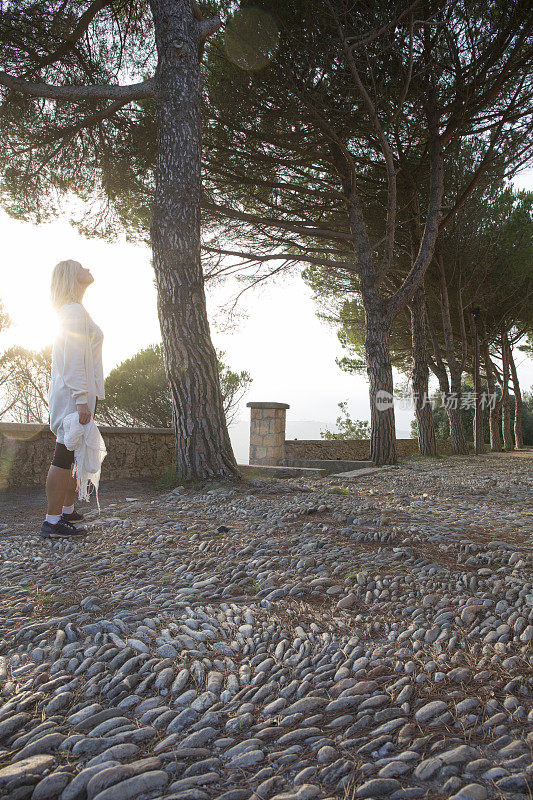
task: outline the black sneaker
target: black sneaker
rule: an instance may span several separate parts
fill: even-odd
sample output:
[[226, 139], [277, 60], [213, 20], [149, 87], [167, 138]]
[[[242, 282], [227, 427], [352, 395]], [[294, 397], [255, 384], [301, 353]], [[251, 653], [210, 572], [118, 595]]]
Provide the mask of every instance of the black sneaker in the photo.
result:
[[83, 520], [84, 516], [80, 514], [76, 511], [70, 513], [62, 513], [61, 518], [61, 522], [75, 523]]
[[65, 538], [77, 536], [86, 532], [86, 528], [80, 527], [76, 528], [73, 524], [60, 520], [57, 524], [52, 524], [47, 521], [43, 521], [39, 536], [46, 538]]

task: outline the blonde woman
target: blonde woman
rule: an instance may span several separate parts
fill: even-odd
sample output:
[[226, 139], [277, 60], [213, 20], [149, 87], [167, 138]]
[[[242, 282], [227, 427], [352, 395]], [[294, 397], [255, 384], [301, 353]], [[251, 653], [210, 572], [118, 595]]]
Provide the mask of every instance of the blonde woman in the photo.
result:
[[64, 443], [63, 421], [67, 415], [77, 411], [81, 425], [88, 424], [96, 410], [97, 398], [104, 398], [104, 384], [102, 358], [103, 332], [93, 321], [82, 304], [85, 291], [94, 280], [90, 270], [85, 268], [77, 261], [67, 260], [57, 264], [53, 271], [51, 285], [52, 304], [58, 313], [60, 324], [59, 333], [54, 343], [52, 359], [52, 377], [49, 388], [50, 428], [57, 439], [54, 457], [47, 476], [46, 489], [48, 509], [40, 533], [43, 537], [68, 537], [84, 533], [86, 529], [73, 525], [84, 518], [73, 509], [76, 489], [76, 479], [72, 474], [75, 453], [67, 449]]

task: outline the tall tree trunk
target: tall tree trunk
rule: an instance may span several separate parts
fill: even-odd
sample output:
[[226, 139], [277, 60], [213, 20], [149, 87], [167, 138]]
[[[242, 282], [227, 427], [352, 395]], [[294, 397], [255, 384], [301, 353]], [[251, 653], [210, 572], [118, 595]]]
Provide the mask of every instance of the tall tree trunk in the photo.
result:
[[508, 346], [507, 335], [506, 331], [502, 327], [501, 336], [502, 358], [502, 378], [501, 382], [502, 396], [502, 430], [504, 446], [504, 450], [512, 450], [514, 446], [511, 429], [511, 420], [509, 390], [509, 369]]
[[344, 40], [345, 51], [354, 82], [358, 87], [379, 139], [386, 164], [389, 183], [387, 228], [385, 254], [379, 267], [373, 263], [373, 250], [365, 223], [357, 190], [356, 167], [352, 157], [337, 144], [332, 145], [332, 152], [346, 200], [362, 300], [365, 311], [365, 351], [369, 384], [371, 415], [371, 435], [370, 458], [376, 464], [396, 464], [396, 447], [392, 368], [389, 339], [392, 325], [396, 316], [410, 301], [423, 279], [432, 257], [438, 233], [443, 186], [443, 167], [440, 137], [438, 133], [437, 116], [432, 108], [430, 112], [430, 192], [425, 225], [417, 255], [409, 273], [397, 291], [385, 301], [380, 292], [380, 286], [390, 266], [394, 250], [396, 205], [396, 177], [392, 151], [383, 132], [369, 96], [363, 88], [349, 48]]
[[194, 18], [191, 0], [150, 0], [155, 30], [158, 61], [156, 85], [157, 139], [158, 148], [155, 194], [151, 227], [153, 262], [158, 293], [158, 309], [176, 428], [176, 448], [177, 472], [184, 479], [235, 478], [239, 475], [226, 424], [219, 381], [217, 361], [208, 324], [200, 250], [201, 149], [200, 84], [199, 48], [201, 36], [200, 23]]
[[450, 431], [450, 438], [453, 454], [467, 454], [468, 450], [460, 408], [459, 404], [460, 400], [456, 393], [452, 393], [448, 376], [444, 362], [442, 358], [438, 341], [434, 331], [428, 320], [428, 328], [434, 352], [435, 359], [429, 361], [432, 370], [436, 376], [439, 382], [439, 386], [448, 419]]
[[515, 401], [515, 415], [514, 424], [515, 446], [518, 449], [524, 448], [522, 428], [523, 404], [521, 392], [515, 363], [510, 345], [508, 345], [508, 352], [509, 364], [512, 378]]
[[357, 259], [362, 301], [365, 313], [365, 354], [369, 384], [370, 413], [371, 417], [370, 458], [375, 465], [393, 464], [397, 461], [396, 448], [395, 420], [393, 400], [393, 380], [389, 338], [390, 334], [390, 325], [387, 320], [385, 304], [381, 296], [372, 261], [372, 249], [365, 223], [359, 197], [357, 193], [354, 175], [349, 171], [335, 149], [333, 149], [349, 211], [350, 227]]
[[389, 341], [389, 330], [378, 311], [365, 308], [366, 320], [365, 350], [369, 388], [371, 420], [370, 460], [377, 465], [392, 464], [396, 463], [396, 446], [395, 419], [393, 399], [393, 380]]
[[434, 370], [434, 372], [439, 381], [439, 388], [443, 399], [443, 403], [448, 419], [450, 434], [450, 441], [453, 454], [468, 454], [468, 446], [465, 435], [463, 421], [457, 392], [451, 391], [447, 373], [443, 372], [439, 369]]
[[419, 451], [421, 455], [435, 456], [437, 452], [435, 429], [431, 406], [428, 395], [429, 370], [428, 365], [426, 327], [426, 318], [424, 289], [422, 285], [416, 292], [410, 304], [412, 344], [412, 384], [418, 435]]
[[496, 386], [493, 365], [490, 356], [486, 333], [485, 334], [482, 345], [483, 357], [487, 384], [489, 395], [489, 417], [490, 439], [490, 447], [491, 451], [498, 452], [502, 449], [499, 423], [500, 411], [500, 403], [496, 401]]
[[450, 437], [453, 454], [469, 454], [468, 446], [465, 434], [463, 422], [460, 407], [458, 403], [456, 403], [457, 397], [455, 392], [452, 392], [446, 409], [450, 427]]
[[449, 421], [452, 450], [453, 454], [467, 454], [468, 450], [460, 407], [461, 407], [461, 392], [462, 364], [456, 358], [447, 284], [443, 260], [441, 255], [437, 254], [437, 262], [439, 274], [441, 301], [441, 313], [447, 362], [450, 375], [450, 395], [445, 398], [446, 409]]
[[474, 401], [474, 417], [473, 424], [474, 444], [475, 454], [481, 454], [485, 452], [485, 448], [483, 428], [483, 411], [481, 393], [480, 370], [479, 337], [476, 316], [471, 314], [470, 319], [473, 341], [473, 369]]

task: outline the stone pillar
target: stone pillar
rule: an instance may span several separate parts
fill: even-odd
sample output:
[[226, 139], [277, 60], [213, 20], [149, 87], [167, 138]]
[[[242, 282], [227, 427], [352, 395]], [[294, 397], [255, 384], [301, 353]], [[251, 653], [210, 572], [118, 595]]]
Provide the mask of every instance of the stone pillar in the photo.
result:
[[284, 403], [268, 402], [248, 402], [247, 407], [251, 408], [249, 464], [278, 466], [283, 464], [286, 420], [286, 411], [290, 406]]

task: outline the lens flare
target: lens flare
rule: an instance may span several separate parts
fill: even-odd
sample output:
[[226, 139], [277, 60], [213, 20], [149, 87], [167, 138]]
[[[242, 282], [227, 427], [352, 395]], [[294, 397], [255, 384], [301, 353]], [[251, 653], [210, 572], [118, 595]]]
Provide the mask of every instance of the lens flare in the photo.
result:
[[9, 439], [0, 433], [0, 490], [6, 490], [10, 484], [10, 477], [17, 448], [16, 443], [11, 439]]
[[279, 44], [279, 30], [275, 19], [266, 11], [254, 7], [250, 7], [238, 11], [227, 24], [225, 31], [225, 52], [230, 61], [243, 70], [254, 71], [262, 69], [275, 57]]

